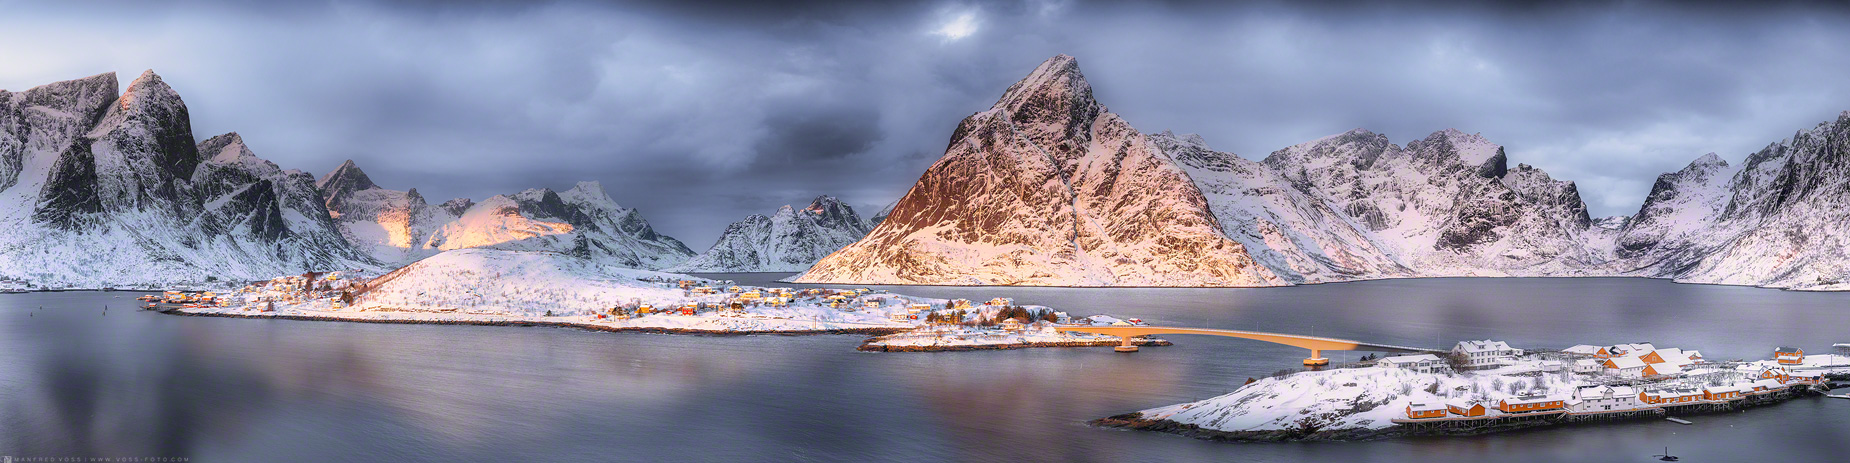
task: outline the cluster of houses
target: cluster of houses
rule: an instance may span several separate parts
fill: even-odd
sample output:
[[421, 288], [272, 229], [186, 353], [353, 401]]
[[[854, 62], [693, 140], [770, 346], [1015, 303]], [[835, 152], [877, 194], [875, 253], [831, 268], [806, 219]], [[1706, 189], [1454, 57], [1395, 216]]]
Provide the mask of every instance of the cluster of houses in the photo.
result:
[[1602, 373], [1623, 378], [1673, 377], [1680, 375], [1690, 366], [1705, 361], [1699, 351], [1674, 348], [1659, 349], [1649, 342], [1606, 346], [1579, 345], [1563, 349], [1563, 353], [1580, 357], [1574, 361], [1574, 372], [1579, 373]]
[[[1682, 374], [1687, 367], [1704, 361], [1700, 351], [1675, 348], [1660, 349], [1649, 343], [1637, 343], [1606, 346], [1578, 345], [1560, 351], [1572, 364], [1572, 372], [1583, 374], [1601, 374], [1624, 378], [1674, 377]], [[1493, 369], [1517, 365], [1525, 356], [1525, 351], [1495, 340], [1471, 340], [1457, 343], [1450, 352], [1450, 359], [1434, 354], [1418, 354], [1387, 357], [1376, 360], [1376, 366], [1407, 369], [1425, 373], [1439, 373], [1457, 369], [1474, 370]], [[1537, 358], [1534, 363], [1541, 371], [1557, 371], [1566, 366], [1562, 360]], [[1782, 363], [1797, 364], [1802, 361], [1802, 351], [1791, 354], [1777, 353]]]
[[1385, 357], [1374, 361], [1378, 367], [1407, 369], [1423, 373], [1444, 373], [1460, 368], [1468, 370], [1476, 370], [1496, 368], [1512, 365], [1525, 354], [1523, 350], [1511, 347], [1506, 342], [1490, 340], [1470, 340], [1458, 342], [1450, 352], [1452, 357], [1460, 360], [1456, 366], [1454, 362], [1435, 354], [1416, 354]]
[[359, 271], [315, 272], [278, 277], [270, 280], [254, 282], [221, 295], [210, 291], [165, 291], [159, 297], [147, 296], [141, 297], [143, 301], [177, 304], [195, 308], [212, 306], [225, 307], [242, 306], [245, 310], [264, 311], [273, 311], [276, 304], [298, 304], [312, 302], [327, 303], [331, 309], [340, 309], [345, 306], [340, 295], [356, 281], [354, 276], [360, 272]]
[[[1758, 374], [1735, 376], [1724, 384], [1720, 381], [1700, 382], [1683, 380], [1688, 366], [1705, 362], [1699, 351], [1674, 348], [1657, 348], [1648, 342], [1607, 346], [1580, 345], [1563, 350], [1562, 354], [1574, 359], [1574, 373], [1611, 378], [1610, 384], [1581, 386], [1570, 394], [1523, 395], [1486, 402], [1455, 398], [1442, 403], [1416, 403], [1407, 405], [1405, 422], [1440, 419], [1452, 420], [1493, 418], [1509, 415], [1544, 413], [1563, 413], [1571, 415], [1592, 415], [1640, 412], [1682, 405], [1723, 404], [1779, 393], [1798, 385], [1815, 386], [1826, 382], [1823, 372], [1790, 370], [1785, 366], [1803, 363], [1803, 350], [1783, 347], [1775, 351], [1775, 365], [1761, 369]], [[1523, 352], [1495, 341], [1466, 341], [1458, 344], [1451, 353], [1466, 360], [1451, 362], [1431, 354], [1396, 356], [1377, 360], [1376, 367], [1399, 368], [1429, 373], [1448, 372], [1456, 362], [1472, 367], [1512, 365]]]
[[653, 314], [696, 315], [711, 313], [743, 315], [748, 307], [786, 307], [800, 300], [811, 300], [827, 307], [850, 311], [862, 309], [880, 309], [889, 297], [878, 295], [886, 292], [866, 288], [852, 289], [837, 289], [815, 288], [798, 290], [794, 288], [755, 288], [738, 286], [727, 280], [714, 285], [692, 280], [680, 280], [668, 283], [676, 285], [689, 296], [723, 295], [722, 301], [686, 302], [670, 306], [659, 306], [637, 302], [611, 307], [596, 315], [597, 318], [629, 319]]

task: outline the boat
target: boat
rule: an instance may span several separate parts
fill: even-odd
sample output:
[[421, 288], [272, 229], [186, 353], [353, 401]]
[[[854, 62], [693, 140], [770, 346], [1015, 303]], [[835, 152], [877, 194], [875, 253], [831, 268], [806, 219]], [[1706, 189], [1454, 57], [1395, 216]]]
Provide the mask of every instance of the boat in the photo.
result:
[[1661, 461], [1679, 461], [1681, 458], [1670, 454], [1669, 453], [1666, 446], [1663, 454], [1652, 455], [1656, 458]]
[[1844, 399], [1850, 399], [1850, 394], [1826, 394], [1825, 397]]

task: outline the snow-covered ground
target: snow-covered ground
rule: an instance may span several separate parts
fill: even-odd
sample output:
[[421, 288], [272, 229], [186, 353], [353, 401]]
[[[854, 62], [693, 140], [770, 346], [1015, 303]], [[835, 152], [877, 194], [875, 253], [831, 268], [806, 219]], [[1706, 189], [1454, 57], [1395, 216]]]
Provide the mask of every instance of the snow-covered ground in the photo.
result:
[[1383, 429], [1394, 426], [1391, 420], [1405, 417], [1407, 405], [1414, 403], [1442, 403], [1453, 398], [1464, 398], [1493, 406], [1496, 399], [1517, 396], [1510, 390], [1517, 390], [1524, 394], [1565, 394], [1573, 392], [1577, 383], [1558, 375], [1524, 377], [1493, 374], [1451, 374], [1421, 373], [1405, 369], [1368, 367], [1303, 372], [1261, 379], [1228, 394], [1204, 400], [1144, 410], [1140, 412], [1146, 419], [1169, 420], [1224, 432], [1297, 430], [1309, 426], [1322, 430]]
[[[854, 303], [844, 308], [830, 308], [825, 295], [797, 296], [786, 306], [744, 303], [741, 310], [728, 310], [741, 293], [765, 288], [745, 287], [730, 293], [713, 281], [681, 275], [616, 267], [552, 252], [473, 248], [446, 251], [370, 281], [370, 291], [336, 280], [320, 282], [317, 291], [301, 292], [298, 277], [281, 277], [271, 285], [227, 294], [228, 306], [178, 309], [189, 314], [304, 317], [361, 321], [387, 321], [445, 323], [533, 323], [574, 324], [597, 328], [745, 332], [770, 332], [910, 329], [917, 323], [894, 321], [891, 312], [913, 303], [943, 303], [938, 300], [872, 292], [846, 299]], [[716, 289], [714, 294], [701, 294], [679, 287], [682, 279]], [[609, 312], [613, 308], [634, 309], [645, 304], [652, 313], [619, 317]], [[696, 315], [670, 314], [686, 304], [706, 304]], [[350, 305], [337, 303], [342, 292], [358, 294]], [[884, 308], [868, 308], [867, 300], [885, 301]]]
[[[1486, 406], [1485, 418], [1500, 416], [1496, 406], [1500, 400], [1539, 396], [1566, 401], [1574, 400], [1577, 389], [1623, 382], [1644, 390], [1747, 384], [1759, 379], [1762, 371], [1779, 366], [1774, 360], [1732, 363], [1696, 363], [1677, 376], [1622, 381], [1605, 373], [1542, 372], [1534, 368], [1541, 361], [1531, 358], [1503, 368], [1457, 373], [1446, 371], [1427, 373], [1408, 369], [1377, 366], [1301, 372], [1255, 380], [1228, 394], [1207, 399], [1137, 411], [1139, 420], [1160, 421], [1233, 435], [1306, 437], [1314, 433], [1360, 435], [1392, 428], [1396, 419], [1406, 419], [1409, 404], [1440, 405], [1462, 401]], [[1790, 372], [1850, 373], [1850, 356], [1825, 354], [1806, 357], [1803, 364], [1784, 366]]]
[[[1038, 320], [1063, 315], [1043, 306], [1015, 306], [1007, 299], [974, 302], [909, 296], [870, 290], [804, 289], [743, 286], [678, 274], [624, 268], [556, 252], [477, 248], [446, 251], [383, 275], [347, 272], [286, 276], [252, 286], [221, 291], [219, 305], [197, 305], [176, 309], [185, 314], [328, 319], [358, 321], [481, 324], [525, 323], [574, 325], [586, 328], [744, 333], [763, 332], [894, 332], [923, 327], [936, 313], [947, 319], [956, 317], [969, 324], [987, 326], [1009, 317]], [[1011, 339], [1091, 340], [1090, 335], [1038, 334], [1010, 335]], [[1084, 320], [1110, 322], [1117, 319], [1101, 316]], [[692, 305], [693, 314], [682, 314], [682, 308]], [[992, 332], [994, 328], [966, 328]]]
[[[1037, 347], [1070, 347], [1119, 345], [1123, 340], [1116, 336], [1088, 333], [1062, 332], [1055, 329], [1056, 324], [1048, 321], [1037, 321], [1033, 323], [1006, 328], [987, 325], [961, 325], [951, 324], [929, 325], [910, 331], [872, 338], [862, 345], [860, 350], [889, 351], [926, 351]], [[1168, 341], [1154, 338], [1133, 337], [1133, 345], [1168, 345]], [[1117, 319], [1106, 316], [1095, 316], [1088, 319], [1097, 324], [1108, 325]]]

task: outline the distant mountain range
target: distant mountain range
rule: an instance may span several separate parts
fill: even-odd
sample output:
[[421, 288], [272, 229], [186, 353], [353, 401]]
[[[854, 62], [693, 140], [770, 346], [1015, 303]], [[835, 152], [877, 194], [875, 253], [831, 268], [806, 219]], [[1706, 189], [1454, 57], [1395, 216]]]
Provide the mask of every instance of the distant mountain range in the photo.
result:
[[311, 270], [396, 267], [446, 251], [479, 247], [558, 253], [608, 266], [685, 272], [804, 271], [795, 281], [817, 283], [1094, 286], [1272, 286], [1382, 278], [1444, 276], [1636, 276], [1797, 289], [1850, 290], [1850, 245], [1845, 240], [1850, 211], [1850, 112], [1754, 153], [1739, 167], [1710, 154], [1659, 179], [1638, 214], [1592, 219], [1573, 184], [1526, 165], [1511, 167], [1505, 149], [1477, 135], [1448, 129], [1402, 145], [1360, 129], [1285, 148], [1257, 162], [1210, 149], [1199, 136], [1141, 132], [1097, 102], [1075, 59], [1061, 54], [1043, 63], [991, 107], [959, 123], [944, 154], [899, 201], [867, 219], [829, 195], [734, 223], [702, 254], [652, 229], [637, 210], [619, 206], [593, 181], [562, 192], [534, 189], [482, 200], [454, 199], [433, 206], [415, 191], [379, 187], [351, 160], [319, 178], [262, 160], [236, 132], [195, 141], [185, 103], [150, 70], [119, 92], [114, 73], [58, 83], [0, 95], [0, 285], [48, 288], [150, 287], [217, 279], [244, 280]]
[[786, 204], [770, 217], [754, 214], [729, 226], [711, 248], [687, 261], [667, 270], [675, 272], [796, 272], [805, 270], [821, 258], [862, 238], [874, 225], [864, 220], [849, 206], [830, 196], [817, 197], [807, 208], [796, 209]]
[[1257, 162], [1208, 148], [1199, 137], [1141, 133], [1097, 103], [1075, 59], [1062, 55], [1048, 60], [1008, 90], [993, 107], [963, 120], [944, 154], [866, 237], [819, 262], [794, 281], [816, 283], [1113, 286], [1268, 286], [1380, 278], [1450, 276], [1643, 276], [1702, 282], [1803, 289], [1850, 289], [1845, 224], [1850, 224], [1850, 112], [1754, 154], [1738, 169], [1709, 153], [1683, 170], [1662, 176], [1636, 215], [1593, 220], [1574, 185], [1525, 164], [1510, 168], [1504, 148], [1476, 135], [1448, 129], [1402, 145], [1360, 129], [1282, 149]]
[[694, 254], [678, 240], [655, 232], [637, 210], [621, 207], [595, 182], [582, 182], [562, 193], [546, 189], [531, 189], [510, 195], [496, 195], [478, 203], [460, 197], [432, 207], [413, 189], [406, 191], [388, 190], [376, 185], [350, 159], [317, 182], [327, 210], [347, 240], [378, 261], [395, 267], [448, 250], [479, 247], [563, 252], [622, 267], [654, 270], [678, 263]]

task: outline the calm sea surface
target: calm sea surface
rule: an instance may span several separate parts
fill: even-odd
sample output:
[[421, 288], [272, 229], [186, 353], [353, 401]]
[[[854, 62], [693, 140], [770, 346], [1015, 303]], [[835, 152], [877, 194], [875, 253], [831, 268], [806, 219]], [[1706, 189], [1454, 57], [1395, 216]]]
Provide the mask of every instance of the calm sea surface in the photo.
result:
[[[181, 317], [132, 310], [134, 292], [68, 292], [0, 295], [0, 457], [186, 457], [194, 461], [1494, 461], [1647, 461], [1666, 446], [1689, 462], [1850, 461], [1850, 400], [1809, 398], [1738, 413], [1693, 416], [1691, 427], [1655, 421], [1535, 430], [1474, 437], [1274, 444], [1210, 442], [1164, 434], [1090, 428], [1087, 419], [1219, 395], [1252, 378], [1295, 366], [1306, 350], [1228, 337], [1168, 336], [1176, 345], [1120, 355], [1101, 348], [898, 354], [856, 352], [859, 336], [690, 336], [605, 333], [552, 328], [399, 325]], [[1767, 357], [1778, 344], [1826, 352], [1834, 342], [1850, 342], [1850, 294], [1806, 293], [1637, 279], [1460, 279], [1376, 281], [1265, 289], [1109, 289], [888, 287], [907, 294], [980, 299], [1002, 295], [1083, 315], [1110, 313], [1162, 324], [1287, 332], [1413, 346], [1447, 346], [1460, 339], [1495, 338], [1526, 348], [1643, 341], [1702, 350], [1711, 359]], [[784, 275], [746, 274], [721, 277], [762, 285]]]

